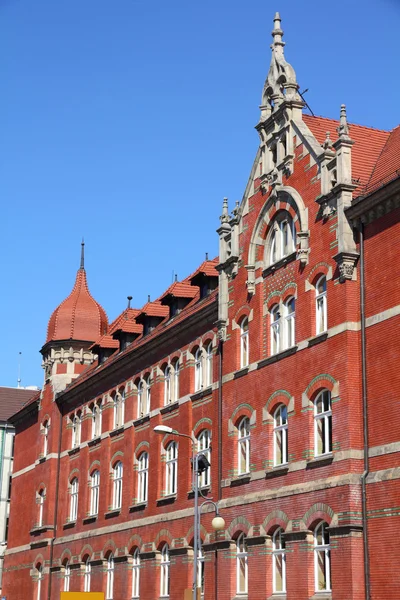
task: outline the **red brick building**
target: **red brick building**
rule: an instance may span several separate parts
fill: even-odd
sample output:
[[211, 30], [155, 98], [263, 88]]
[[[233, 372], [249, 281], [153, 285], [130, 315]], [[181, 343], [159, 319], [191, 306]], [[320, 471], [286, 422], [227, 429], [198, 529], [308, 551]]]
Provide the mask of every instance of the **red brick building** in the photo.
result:
[[338, 121], [304, 114], [294, 70], [284, 59], [280, 17], [275, 15], [271, 66], [263, 91], [258, 131], [260, 144], [242, 201], [230, 213], [224, 200], [219, 233], [219, 259], [205, 261], [190, 277], [175, 283], [157, 299], [136, 310], [128, 306], [110, 326], [103, 308], [89, 294], [83, 260], [72, 293], [50, 317], [46, 342], [42, 349], [45, 383], [42, 394], [13, 417], [16, 435], [9, 542], [5, 560], [4, 593], [9, 600], [57, 600], [61, 590], [104, 591], [107, 599], [182, 599], [193, 578], [193, 504], [189, 441], [170, 433], [162, 437], [153, 430], [160, 423], [195, 437], [212, 466], [200, 478], [204, 495], [216, 499], [227, 526], [217, 534], [212, 530], [213, 505], [203, 506], [199, 577], [206, 600], [318, 599], [350, 600], [399, 598], [400, 578], [397, 561], [400, 526], [399, 483], [400, 420], [398, 416], [400, 306], [398, 300], [400, 268], [397, 258], [400, 235], [400, 127], [389, 132], [348, 124], [344, 105]]

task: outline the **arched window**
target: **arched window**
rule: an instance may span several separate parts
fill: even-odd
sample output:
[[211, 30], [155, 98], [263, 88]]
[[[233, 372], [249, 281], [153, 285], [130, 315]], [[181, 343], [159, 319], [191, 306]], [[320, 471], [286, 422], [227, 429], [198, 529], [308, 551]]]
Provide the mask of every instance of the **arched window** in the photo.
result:
[[212, 385], [213, 381], [213, 347], [211, 342], [207, 345], [206, 350], [206, 380], [205, 384], [207, 388], [208, 387]]
[[38, 513], [38, 519], [37, 526], [40, 527], [43, 525], [43, 513], [45, 496], [45, 492], [42, 488], [38, 493], [37, 495]]
[[286, 566], [285, 543], [283, 537], [283, 530], [279, 528], [273, 533], [272, 546], [273, 572], [273, 593], [280, 593], [278, 592], [286, 593]]
[[196, 392], [201, 390], [203, 386], [202, 357], [202, 352], [201, 348], [196, 349], [195, 358], [195, 387], [194, 391]]
[[246, 317], [242, 319], [240, 330], [240, 367], [242, 368], [248, 366], [249, 362], [249, 327], [248, 318]]
[[178, 449], [176, 442], [170, 442], [166, 449], [166, 495], [172, 495], [177, 493], [177, 471]]
[[316, 526], [314, 533], [314, 561], [315, 583], [315, 591], [318, 592], [331, 590], [330, 561], [330, 545], [329, 534], [326, 522], [321, 522]]
[[132, 599], [137, 599], [140, 595], [140, 557], [139, 548], [136, 548], [133, 554], [132, 561]]
[[161, 562], [160, 585], [160, 597], [168, 597], [170, 588], [170, 566], [169, 547], [166, 543], [161, 550]]
[[94, 439], [100, 436], [101, 434], [101, 407], [100, 403], [94, 403], [92, 406], [92, 439]]
[[201, 548], [199, 548], [198, 551], [197, 574], [197, 588], [200, 588], [201, 592], [200, 592], [202, 597], [204, 597], [204, 593], [205, 573], [205, 565], [204, 554]]
[[118, 461], [115, 465], [113, 469], [113, 509], [120, 509], [122, 505], [122, 494], [123, 472], [123, 466], [121, 461]]
[[165, 368], [164, 377], [164, 405], [166, 405], [170, 404], [172, 400], [171, 393], [171, 368], [172, 367], [168, 366]]
[[98, 514], [99, 508], [99, 502], [100, 480], [100, 470], [94, 470], [90, 477], [90, 515], [94, 516]]
[[89, 560], [88, 556], [84, 562], [84, 592], [90, 592], [91, 584], [91, 564]]
[[248, 418], [244, 417], [240, 422], [238, 426], [238, 474], [249, 473], [250, 469], [250, 422]]
[[107, 562], [107, 570], [106, 593], [106, 600], [113, 600], [114, 582], [114, 559], [112, 554], [111, 553], [108, 557]]
[[295, 298], [292, 297], [287, 300], [284, 305], [285, 331], [284, 349], [289, 348], [295, 345]]
[[65, 592], [69, 592], [70, 588], [70, 584], [71, 572], [70, 566], [68, 562], [69, 561], [67, 561], [64, 566], [64, 590]]
[[124, 418], [125, 396], [125, 390], [120, 391], [122, 392], [118, 392], [113, 396], [114, 418], [114, 429], [116, 429], [123, 426], [124, 422]]
[[[211, 438], [209, 430], [203, 430], [198, 437], [197, 444], [197, 450], [203, 454], [207, 459], [210, 464], [211, 462], [210, 444]], [[199, 483], [201, 487], [208, 487], [210, 484], [210, 467], [209, 467], [200, 474]]]
[[176, 360], [174, 364], [174, 374], [173, 395], [173, 401], [178, 401], [180, 397], [180, 385], [179, 387], [180, 379], [180, 365], [179, 360]]
[[236, 561], [237, 583], [237, 594], [248, 594], [248, 556], [244, 533], [241, 533], [238, 537], [236, 543]]
[[49, 428], [49, 424], [47, 420], [43, 423], [43, 430], [42, 428], [43, 438], [43, 457], [46, 457], [48, 453], [48, 440]]
[[323, 390], [316, 396], [314, 403], [314, 450], [315, 456], [326, 454], [332, 452], [332, 419], [331, 396], [329, 390]]
[[144, 400], [144, 388], [143, 381], [140, 381], [137, 386], [137, 418], [143, 417], [145, 413]]
[[80, 412], [71, 416], [72, 428], [72, 435], [71, 444], [72, 448], [74, 448], [80, 445], [81, 439], [81, 414]]
[[145, 413], [143, 414], [148, 414], [150, 413], [151, 401], [151, 387], [150, 376], [146, 376], [148, 377], [145, 380]]
[[138, 495], [137, 499], [138, 503], [142, 503], [147, 502], [148, 498], [148, 476], [149, 460], [149, 456], [147, 452], [142, 452], [139, 458], [138, 463]]
[[43, 577], [43, 568], [41, 564], [36, 565], [36, 575], [37, 583], [36, 598], [37, 600], [41, 600], [41, 592]]
[[281, 211], [276, 217], [272, 226], [269, 243], [269, 264], [273, 264], [285, 257], [290, 255], [295, 251], [296, 243], [296, 232], [294, 223], [292, 218], [287, 211]]
[[78, 501], [79, 485], [78, 478], [75, 477], [71, 480], [70, 485], [70, 521], [72, 522], [77, 520], [78, 510]]
[[316, 291], [316, 333], [317, 335], [326, 331], [327, 329], [327, 290], [326, 277], [322, 275], [318, 280], [315, 287]]
[[276, 410], [274, 414], [274, 466], [279, 466], [288, 462], [288, 424], [287, 407], [281, 404]]
[[271, 349], [271, 355], [273, 355], [280, 352], [281, 348], [281, 317], [279, 309], [279, 305], [275, 305], [271, 310], [270, 315], [270, 327]]

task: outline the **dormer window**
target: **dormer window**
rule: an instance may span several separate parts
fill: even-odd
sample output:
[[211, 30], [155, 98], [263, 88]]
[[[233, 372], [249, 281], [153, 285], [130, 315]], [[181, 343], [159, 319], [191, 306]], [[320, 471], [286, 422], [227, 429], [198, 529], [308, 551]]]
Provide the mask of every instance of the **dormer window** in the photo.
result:
[[296, 241], [296, 229], [292, 218], [287, 211], [282, 211], [276, 218], [272, 225], [269, 243], [269, 264], [273, 264], [285, 257], [290, 255], [295, 251]]

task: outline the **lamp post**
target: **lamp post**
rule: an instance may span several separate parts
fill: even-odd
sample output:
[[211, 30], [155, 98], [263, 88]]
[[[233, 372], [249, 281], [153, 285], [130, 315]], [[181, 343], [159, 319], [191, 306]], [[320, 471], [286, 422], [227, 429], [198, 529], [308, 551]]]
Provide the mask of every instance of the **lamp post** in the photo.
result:
[[[200, 539], [200, 520], [202, 507], [206, 504], [213, 504], [216, 514], [212, 521], [212, 528], [217, 531], [225, 528], [225, 520], [220, 516], [219, 512], [218, 503], [204, 497], [199, 488], [199, 474], [208, 468], [210, 464], [204, 453], [196, 451], [196, 442], [191, 435], [181, 433], [168, 426], [160, 425], [153, 428], [156, 433], [165, 434], [169, 434], [180, 437], [185, 437], [191, 441], [192, 449], [192, 466], [193, 470], [192, 487], [194, 494], [194, 538], [193, 551], [194, 555], [193, 566], [193, 581], [192, 596], [193, 600], [197, 600], [198, 567], [199, 561], [198, 555], [201, 544]], [[199, 505], [199, 495], [205, 498], [205, 502]]]

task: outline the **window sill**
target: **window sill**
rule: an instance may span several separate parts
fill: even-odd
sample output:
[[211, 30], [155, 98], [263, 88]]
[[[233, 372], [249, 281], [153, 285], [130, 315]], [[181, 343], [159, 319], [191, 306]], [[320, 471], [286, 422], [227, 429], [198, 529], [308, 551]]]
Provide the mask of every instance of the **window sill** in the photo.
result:
[[68, 450], [68, 455], [71, 456], [72, 456], [79, 453], [80, 451], [80, 446], [77, 446], [73, 448]]
[[83, 518], [82, 523], [84, 524], [88, 524], [92, 523], [96, 521], [98, 517], [97, 513], [96, 515], [88, 515], [87, 517]]
[[308, 347], [312, 347], [326, 340], [328, 336], [328, 333], [326, 332], [322, 332], [324, 333], [319, 334], [312, 338], [308, 341]]
[[129, 510], [130, 513], [135, 512], [137, 512], [145, 510], [147, 507], [147, 502], [139, 502], [141, 503], [134, 504], [130, 506], [128, 510]]
[[116, 428], [109, 432], [109, 437], [116, 437], [116, 436], [124, 433], [124, 427], [123, 425]]
[[332, 593], [330, 592], [326, 592], [320, 591], [322, 592], [317, 592], [309, 599], [312, 600], [332, 600]]
[[67, 521], [63, 526], [63, 530], [74, 528], [76, 524], [76, 520], [72, 520], [74, 521]]
[[39, 455], [39, 457], [37, 461], [36, 460], [37, 464], [41, 464], [45, 462], [47, 457], [48, 456], [43, 455]]
[[251, 479], [251, 477], [250, 473], [246, 473], [235, 477], [231, 479], [230, 483], [230, 487], [237, 487], [249, 483]]
[[121, 513], [121, 509], [119, 508], [117, 509], [112, 509], [107, 512], [104, 515], [106, 520], [107, 519], [108, 519], [116, 517], [120, 515]]
[[137, 419], [133, 422], [133, 426], [136, 427], [141, 425], [149, 421], [150, 419], [150, 414], [146, 414]]
[[333, 461], [333, 455], [332, 453], [328, 453], [326, 454], [317, 456], [312, 459], [308, 460], [306, 468], [309, 469], [330, 465]]
[[297, 252], [295, 251], [290, 254], [284, 257], [275, 263], [274, 263], [265, 269], [262, 274], [264, 278], [273, 273], [277, 270], [296, 260]]
[[195, 401], [201, 399], [206, 396], [211, 394], [212, 392], [212, 385], [208, 386], [207, 387], [195, 392], [195, 393], [190, 396], [191, 400], [191, 401]]
[[98, 445], [101, 441], [101, 437], [100, 436], [96, 436], [96, 437], [88, 441], [88, 446], [91, 447]]
[[157, 499], [156, 503], [158, 507], [159, 506], [163, 506], [168, 505], [174, 503], [177, 497], [176, 493], [171, 495], [169, 495], [162, 498]]
[[40, 526], [34, 526], [29, 532], [31, 536], [36, 536], [46, 532], [54, 530], [54, 527], [50, 525], [42, 525]]
[[165, 415], [163, 414], [167, 414], [179, 408], [179, 403], [178, 401], [174, 401], [174, 402], [168, 404], [164, 406], [160, 409], [160, 414]]
[[272, 364], [292, 355], [296, 353], [298, 348], [297, 345], [295, 345], [278, 353], [271, 356], [258, 362], [257, 365], [257, 369], [260, 369], [270, 364]]
[[243, 367], [239, 370], [234, 373], [233, 378], [236, 379], [237, 379], [245, 375], [249, 372], [249, 367], [247, 366], [245, 367]]
[[266, 599], [269, 600], [286, 600], [287, 598], [287, 594], [283, 592], [278, 592], [274, 593]]
[[271, 479], [277, 477], [282, 476], [287, 474], [289, 470], [289, 465], [287, 464], [283, 464], [285, 465], [281, 465], [274, 467], [266, 472], [265, 477], [267, 479]]
[[[210, 492], [210, 486], [203, 486], [205, 487], [200, 487], [201, 494], [205, 495], [206, 497]], [[192, 490], [190, 490], [187, 495], [188, 499], [193, 499], [194, 497], [194, 491]], [[199, 495], [200, 497], [200, 494]]]

